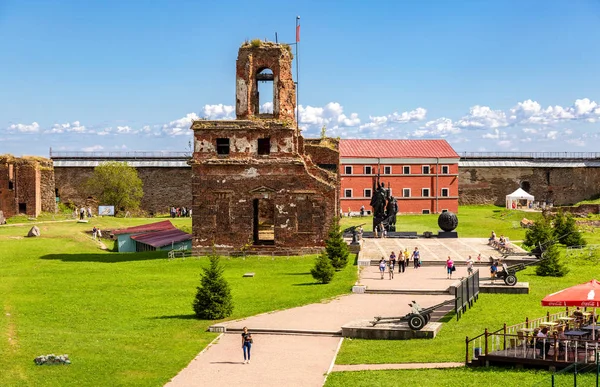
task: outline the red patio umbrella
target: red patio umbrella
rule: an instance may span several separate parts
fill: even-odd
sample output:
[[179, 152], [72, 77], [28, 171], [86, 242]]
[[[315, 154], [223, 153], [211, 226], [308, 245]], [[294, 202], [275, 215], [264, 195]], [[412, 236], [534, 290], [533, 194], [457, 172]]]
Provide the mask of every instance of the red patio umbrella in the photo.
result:
[[[542, 301], [542, 306], [566, 306], [589, 307], [594, 307], [594, 317], [596, 313], [595, 308], [600, 306], [600, 282], [594, 279], [588, 282], [561, 290], [545, 297]], [[595, 328], [592, 331], [592, 338], [595, 339]], [[593, 324], [595, 327], [595, 317], [593, 320]]]

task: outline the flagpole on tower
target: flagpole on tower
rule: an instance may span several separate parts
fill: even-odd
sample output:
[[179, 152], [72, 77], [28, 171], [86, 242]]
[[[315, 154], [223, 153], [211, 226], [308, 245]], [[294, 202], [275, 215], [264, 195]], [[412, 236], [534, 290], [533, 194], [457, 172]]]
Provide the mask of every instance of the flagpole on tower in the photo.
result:
[[300, 16], [296, 16], [296, 41], [295, 48], [296, 70], [296, 111], [297, 127], [297, 131], [299, 131], [299, 75], [299, 71], [298, 52], [298, 48], [300, 40], [300, 23], [299, 25]]

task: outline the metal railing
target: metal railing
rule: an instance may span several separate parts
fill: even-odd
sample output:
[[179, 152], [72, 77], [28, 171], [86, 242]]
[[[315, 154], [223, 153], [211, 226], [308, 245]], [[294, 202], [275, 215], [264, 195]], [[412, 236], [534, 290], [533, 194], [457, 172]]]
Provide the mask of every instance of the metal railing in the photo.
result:
[[542, 159], [600, 159], [600, 152], [463, 152], [458, 154], [462, 158], [509, 158]]
[[183, 159], [187, 159], [191, 157], [191, 152], [163, 151], [97, 151], [90, 152], [80, 151], [54, 151], [50, 149], [49, 155], [51, 159], [62, 158], [83, 158], [88, 159], [107, 158], [122, 159], [171, 159], [176, 158]]

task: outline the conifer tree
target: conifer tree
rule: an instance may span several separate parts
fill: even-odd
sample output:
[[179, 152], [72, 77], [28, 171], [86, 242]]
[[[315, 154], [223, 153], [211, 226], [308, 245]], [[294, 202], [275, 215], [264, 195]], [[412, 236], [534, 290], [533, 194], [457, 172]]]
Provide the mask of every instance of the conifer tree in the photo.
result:
[[561, 277], [567, 274], [569, 270], [561, 263], [560, 258], [560, 251], [556, 243], [551, 242], [551, 243], [547, 245], [539, 264], [536, 269], [536, 274], [539, 276], [546, 276]]
[[561, 208], [554, 218], [554, 236], [557, 241], [567, 246], [584, 246], [586, 243], [578, 229], [574, 217], [570, 213], [564, 214]]
[[332, 266], [338, 271], [342, 269], [347, 265], [348, 259], [350, 253], [347, 244], [344, 239], [339, 224], [339, 218], [335, 217], [329, 230], [328, 237], [326, 241], [326, 249], [327, 255], [331, 261]]
[[533, 225], [526, 231], [525, 238], [523, 244], [528, 247], [532, 248], [539, 247], [541, 244], [543, 247], [552, 242], [554, 238], [554, 234], [551, 222], [548, 217], [544, 217], [539, 220], [535, 221]]
[[233, 303], [229, 285], [223, 275], [223, 268], [220, 264], [220, 257], [214, 253], [209, 256], [210, 263], [209, 267], [203, 269], [203, 273], [201, 273], [201, 284], [197, 289], [197, 293], [193, 303], [193, 308], [197, 317], [201, 319], [213, 320], [220, 319], [230, 316], [233, 311]]
[[324, 284], [329, 283], [332, 279], [335, 273], [335, 270], [332, 264], [330, 259], [325, 251], [324, 251], [316, 258], [315, 265], [311, 270], [311, 274], [314, 279]]

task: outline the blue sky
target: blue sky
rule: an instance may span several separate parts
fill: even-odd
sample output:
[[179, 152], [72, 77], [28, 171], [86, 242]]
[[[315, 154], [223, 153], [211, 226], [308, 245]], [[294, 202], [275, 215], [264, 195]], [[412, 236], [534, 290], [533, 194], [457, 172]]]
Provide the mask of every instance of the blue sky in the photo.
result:
[[300, 71], [300, 115], [305, 137], [316, 136], [325, 124], [329, 134], [346, 138], [446, 138], [457, 151], [595, 151], [600, 134], [600, 49], [600, 0], [546, 1], [321, 1], [276, 2], [258, 1], [56, 1], [0, 0], [0, 153], [48, 155], [49, 146], [56, 150], [186, 150], [191, 136], [190, 121], [198, 116], [219, 119], [234, 117], [235, 61], [238, 46], [247, 38], [271, 39], [278, 31], [279, 41], [293, 41], [296, 14], [301, 16]]

